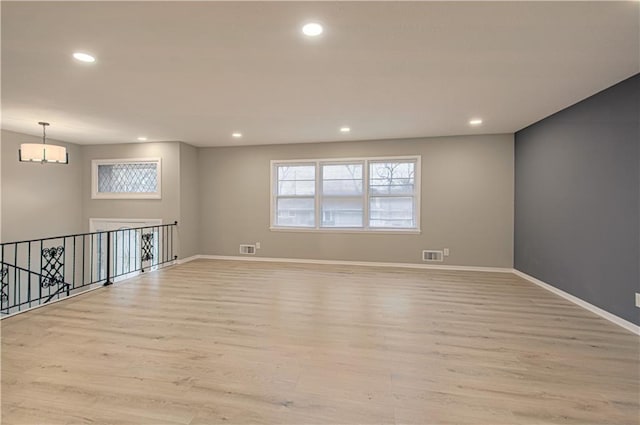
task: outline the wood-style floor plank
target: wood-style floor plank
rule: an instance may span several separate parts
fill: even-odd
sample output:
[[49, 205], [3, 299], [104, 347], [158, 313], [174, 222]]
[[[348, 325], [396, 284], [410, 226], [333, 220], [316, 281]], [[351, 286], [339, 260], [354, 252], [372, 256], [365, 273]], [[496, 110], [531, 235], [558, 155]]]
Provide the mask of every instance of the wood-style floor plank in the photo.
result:
[[2, 424], [276, 424], [640, 424], [639, 337], [511, 274], [320, 265], [200, 260], [143, 275], [116, 285], [2, 320]]

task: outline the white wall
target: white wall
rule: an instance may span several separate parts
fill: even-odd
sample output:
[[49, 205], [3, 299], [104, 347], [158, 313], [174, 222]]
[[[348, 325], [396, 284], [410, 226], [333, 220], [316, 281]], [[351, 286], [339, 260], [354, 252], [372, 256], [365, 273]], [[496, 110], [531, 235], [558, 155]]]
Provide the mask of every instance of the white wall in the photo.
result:
[[[89, 230], [89, 218], [162, 219], [164, 223], [179, 221], [178, 252], [181, 258], [197, 254], [238, 255], [238, 244], [261, 242], [262, 248], [256, 255], [268, 257], [421, 263], [421, 250], [449, 248], [452, 252], [443, 264], [497, 267], [512, 267], [514, 186], [513, 135], [492, 135], [355, 142], [215, 148], [196, 148], [179, 142], [83, 146], [69, 145], [70, 164], [65, 166], [17, 163], [17, 149], [20, 142], [39, 140], [34, 137], [3, 131], [2, 154], [2, 221], [5, 241], [48, 236]], [[277, 232], [270, 230], [270, 160], [382, 156], [422, 155], [421, 235]], [[162, 157], [162, 200], [91, 200], [91, 159]]]
[[[261, 242], [262, 248], [255, 255], [269, 257], [413, 263], [421, 263], [421, 250], [449, 248], [452, 252], [444, 264], [472, 266], [512, 267], [513, 255], [514, 156], [513, 135], [474, 136], [372, 141], [198, 149], [198, 164], [201, 188], [200, 236], [201, 254], [238, 255], [239, 244]], [[386, 156], [422, 155], [421, 235], [288, 232], [270, 231], [270, 160]]]
[[54, 164], [27, 163], [18, 161], [18, 150], [21, 143], [41, 143], [41, 138], [3, 130], [1, 134], [1, 160], [2, 164], [1, 175], [1, 200], [2, 241], [13, 241], [77, 233], [83, 231], [81, 204], [82, 192], [82, 158], [79, 146], [53, 140], [49, 142], [67, 146], [70, 160], [68, 165]]
[[[41, 138], [2, 130], [1, 155], [2, 166], [0, 176], [2, 205], [0, 213], [3, 230], [3, 242], [88, 232], [90, 218], [161, 219], [165, 224], [180, 220], [184, 210], [186, 226], [184, 230], [180, 229], [176, 252], [184, 251], [189, 255], [196, 255], [199, 247], [197, 224], [199, 211], [198, 206], [196, 163], [196, 148], [176, 142], [81, 146], [52, 140], [51, 142], [67, 146], [70, 158], [68, 165], [23, 163], [18, 161], [18, 151], [20, 143], [39, 143]], [[100, 159], [143, 158], [141, 157], [160, 157], [162, 161], [162, 200], [108, 200], [91, 198], [91, 160]], [[180, 162], [184, 153], [184, 165]], [[185, 193], [181, 194], [183, 186]]]
[[[147, 219], [162, 219], [164, 225], [180, 219], [180, 152], [179, 143], [173, 142], [171, 143], [148, 143], [105, 145], [87, 145], [82, 147], [83, 158], [82, 165], [82, 198], [83, 220], [87, 227], [90, 218], [124, 218]], [[162, 199], [91, 199], [91, 161], [95, 159], [115, 159], [160, 157], [162, 162]]]
[[180, 255], [183, 259], [200, 253], [200, 239], [199, 235], [200, 231], [199, 227], [200, 223], [200, 193], [201, 187], [198, 174], [198, 149], [192, 146], [180, 142], [180, 208], [179, 229]]

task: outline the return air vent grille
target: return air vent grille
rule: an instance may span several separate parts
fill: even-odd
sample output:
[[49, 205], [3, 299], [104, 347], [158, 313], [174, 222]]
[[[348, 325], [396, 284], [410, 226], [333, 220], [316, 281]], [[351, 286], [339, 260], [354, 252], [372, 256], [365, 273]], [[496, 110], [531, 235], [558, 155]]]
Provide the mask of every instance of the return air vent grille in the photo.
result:
[[255, 245], [240, 245], [240, 254], [250, 255], [254, 255], [256, 251], [256, 249]]
[[423, 261], [430, 262], [443, 262], [443, 251], [441, 250], [423, 250], [422, 253], [422, 257]]

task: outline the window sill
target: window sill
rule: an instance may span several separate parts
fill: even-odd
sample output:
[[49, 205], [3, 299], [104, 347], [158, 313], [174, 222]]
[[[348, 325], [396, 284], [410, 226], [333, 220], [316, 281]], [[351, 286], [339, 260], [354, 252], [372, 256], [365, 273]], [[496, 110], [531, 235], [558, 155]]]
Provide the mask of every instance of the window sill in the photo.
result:
[[406, 235], [417, 235], [421, 234], [421, 229], [375, 229], [377, 230], [369, 229], [343, 228], [313, 228], [291, 227], [272, 227], [269, 228], [270, 231], [279, 232], [309, 233], [330, 233], [365, 234], [384, 234], [388, 235], [390, 234], [397, 235], [401, 234]]
[[114, 200], [146, 200], [153, 199], [158, 200], [162, 199], [161, 194], [157, 193], [106, 193], [102, 192], [97, 194], [93, 192], [91, 198], [95, 200], [105, 199]]

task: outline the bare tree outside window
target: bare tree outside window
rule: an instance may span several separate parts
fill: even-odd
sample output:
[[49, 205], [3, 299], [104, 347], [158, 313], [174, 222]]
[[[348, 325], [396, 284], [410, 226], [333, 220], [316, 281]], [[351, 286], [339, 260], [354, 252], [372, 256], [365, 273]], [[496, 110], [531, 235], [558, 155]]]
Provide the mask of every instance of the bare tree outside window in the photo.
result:
[[396, 162], [370, 162], [370, 175], [369, 226], [383, 228], [410, 228], [415, 227], [415, 162], [401, 161]]

